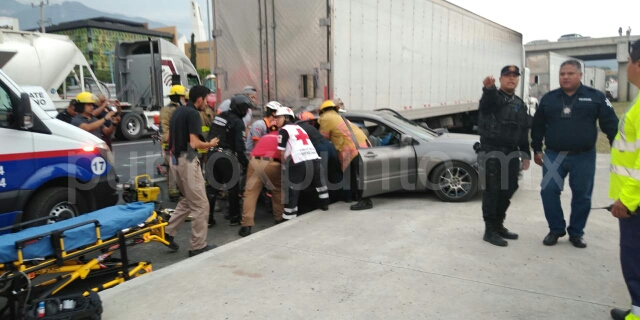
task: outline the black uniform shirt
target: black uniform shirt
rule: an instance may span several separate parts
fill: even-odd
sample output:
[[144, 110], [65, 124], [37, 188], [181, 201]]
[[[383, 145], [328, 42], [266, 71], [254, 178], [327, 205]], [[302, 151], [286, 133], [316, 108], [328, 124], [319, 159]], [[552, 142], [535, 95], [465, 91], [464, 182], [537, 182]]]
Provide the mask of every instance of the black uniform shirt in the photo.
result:
[[170, 122], [169, 147], [173, 154], [176, 158], [181, 156], [186, 155], [188, 160], [192, 160], [198, 153], [190, 146], [190, 133], [202, 137], [202, 123], [200, 114], [191, 102], [187, 106], [178, 108], [173, 112]]
[[69, 114], [68, 110], [65, 110], [61, 112], [56, 116], [56, 119], [66, 122], [70, 124], [72, 123], [73, 117]]
[[[561, 88], [551, 91], [543, 96], [534, 116], [531, 134], [532, 139], [531, 146], [535, 152], [541, 152], [543, 139], [547, 148], [559, 152], [564, 151], [575, 152], [586, 151], [595, 147], [598, 131], [595, 120], [598, 120], [601, 129], [607, 136], [611, 144], [617, 133], [618, 119], [612, 106], [603, 93], [593, 88], [582, 85], [571, 98]], [[570, 116], [564, 115], [564, 106], [570, 106]]]
[[324, 138], [320, 132], [314, 127], [310, 124], [306, 122], [302, 122], [298, 123], [295, 123], [299, 126], [306, 132], [315, 148], [316, 147], [321, 144], [327, 142], [328, 140]]

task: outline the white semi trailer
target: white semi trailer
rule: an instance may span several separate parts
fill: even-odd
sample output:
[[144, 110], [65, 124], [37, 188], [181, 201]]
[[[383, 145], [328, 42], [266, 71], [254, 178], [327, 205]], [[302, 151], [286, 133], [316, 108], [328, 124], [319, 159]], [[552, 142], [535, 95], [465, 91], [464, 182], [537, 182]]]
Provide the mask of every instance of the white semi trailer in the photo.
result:
[[602, 92], [603, 94], [606, 93], [606, 73], [604, 69], [596, 67], [584, 67], [584, 85], [592, 87]]
[[[526, 67], [530, 69], [530, 77], [529, 81], [531, 86], [530, 93], [531, 96], [539, 100], [542, 96], [550, 91], [560, 88], [559, 75], [561, 64], [568, 60], [575, 60], [581, 63], [581, 67], [584, 69], [584, 61], [569, 56], [558, 54], [554, 52], [547, 52], [545, 53], [537, 53], [527, 54], [525, 63]], [[583, 77], [582, 82], [585, 83], [585, 74], [583, 71]]]
[[319, 105], [324, 99], [341, 98], [348, 110], [370, 110], [390, 108], [411, 119], [425, 119], [430, 127], [457, 127], [470, 125], [477, 113], [483, 78], [489, 75], [499, 76], [500, 68], [509, 64], [524, 67], [524, 53], [521, 34], [445, 1], [439, 0], [387, 0], [365, 1], [328, 0], [214, 0], [213, 4], [216, 47], [216, 72], [221, 98], [226, 99], [248, 85], [258, 88], [261, 103], [276, 100], [293, 107]]

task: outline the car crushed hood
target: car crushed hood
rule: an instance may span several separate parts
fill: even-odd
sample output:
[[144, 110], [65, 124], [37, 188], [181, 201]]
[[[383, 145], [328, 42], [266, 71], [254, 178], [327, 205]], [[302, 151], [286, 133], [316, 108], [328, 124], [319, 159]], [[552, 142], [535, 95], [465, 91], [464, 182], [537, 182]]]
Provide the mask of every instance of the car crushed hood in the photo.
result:
[[475, 143], [480, 141], [480, 135], [463, 134], [449, 133], [444, 133], [433, 140], [433, 142], [438, 143], [458, 143], [465, 144], [473, 146]]

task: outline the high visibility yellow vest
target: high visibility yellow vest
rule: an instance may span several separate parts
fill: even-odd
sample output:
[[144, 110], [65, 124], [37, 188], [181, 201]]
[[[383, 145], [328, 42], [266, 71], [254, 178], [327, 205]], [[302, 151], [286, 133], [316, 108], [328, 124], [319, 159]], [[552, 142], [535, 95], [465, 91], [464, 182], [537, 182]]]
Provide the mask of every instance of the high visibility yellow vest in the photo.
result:
[[619, 199], [631, 212], [635, 211], [640, 204], [640, 99], [636, 98], [631, 107], [623, 117], [619, 124], [619, 131], [613, 143], [611, 151], [610, 184], [609, 197], [615, 200]]
[[[210, 127], [208, 126], [203, 125], [201, 128], [201, 130], [206, 141], [206, 137], [208, 136], [208, 132], [210, 131]], [[206, 154], [208, 151], [208, 149], [198, 149], [198, 153], [202, 154]]]

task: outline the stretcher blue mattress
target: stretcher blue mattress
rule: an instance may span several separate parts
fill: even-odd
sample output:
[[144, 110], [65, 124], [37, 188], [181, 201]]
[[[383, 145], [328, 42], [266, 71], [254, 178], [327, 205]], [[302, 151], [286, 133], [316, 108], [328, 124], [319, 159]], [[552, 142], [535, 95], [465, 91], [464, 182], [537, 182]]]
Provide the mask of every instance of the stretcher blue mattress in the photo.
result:
[[[12, 262], [18, 260], [15, 242], [19, 241], [91, 220], [98, 220], [101, 226], [100, 230], [102, 239], [105, 240], [113, 237], [121, 230], [134, 227], [144, 222], [153, 214], [155, 204], [149, 203], [136, 202], [128, 204], [109, 207], [73, 218], [50, 224], [29, 228], [16, 233], [0, 235], [0, 263]], [[69, 252], [78, 248], [95, 243], [96, 239], [95, 224], [91, 223], [80, 227], [64, 231], [64, 240], [65, 250]], [[25, 246], [23, 250], [23, 259], [43, 258], [53, 256], [55, 253], [49, 236], [46, 237], [37, 242]]]

